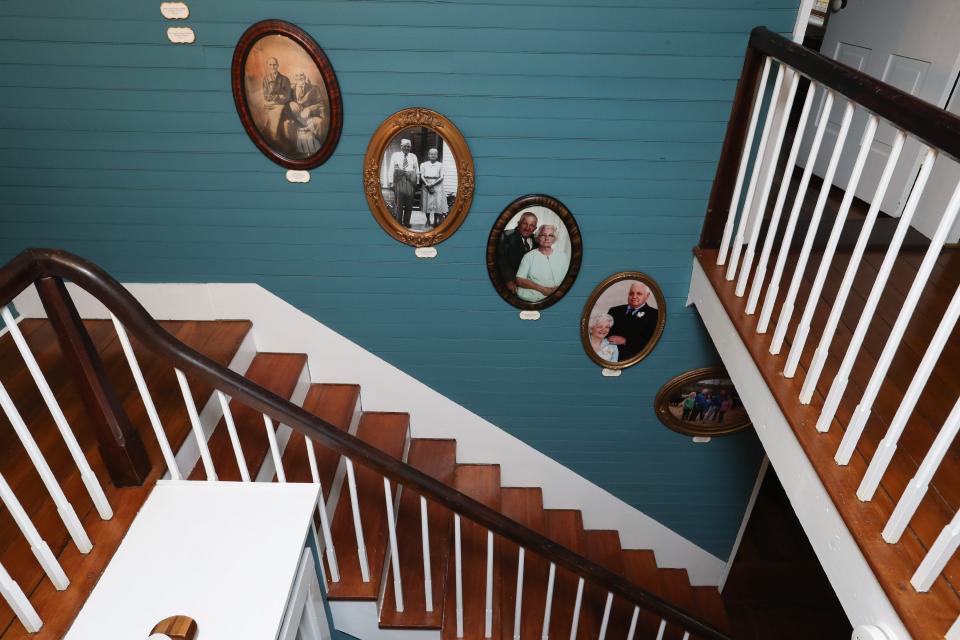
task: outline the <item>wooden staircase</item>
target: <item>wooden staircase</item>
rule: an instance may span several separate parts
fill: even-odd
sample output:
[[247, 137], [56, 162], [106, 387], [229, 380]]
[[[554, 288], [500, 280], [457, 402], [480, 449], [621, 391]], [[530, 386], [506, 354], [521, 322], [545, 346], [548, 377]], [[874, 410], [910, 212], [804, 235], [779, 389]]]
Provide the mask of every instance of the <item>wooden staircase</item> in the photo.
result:
[[[112, 519], [101, 520], [80, 480], [79, 475], [9, 335], [0, 338], [1, 378], [94, 543], [92, 552], [83, 555], [73, 543], [5, 418], [0, 429], [0, 470], [61, 563], [72, 583], [59, 593], [45, 577], [9, 512], [0, 510], [0, 559], [45, 622], [39, 633], [28, 634], [7, 604], [0, 603], [0, 639], [63, 637], [156, 481], [167, 470], [144, 407], [110, 321], [84, 322], [124, 408], [145, 444], [152, 468], [143, 487], [114, 488], [89, 429], [88, 418], [48, 321], [27, 319], [19, 325], [115, 510]], [[651, 551], [622, 549], [617, 532], [586, 530], [579, 510], [544, 509], [541, 489], [501, 487], [499, 466], [456, 463], [456, 441], [411, 438], [406, 413], [362, 412], [359, 387], [348, 384], [310, 384], [302, 408], [367, 443], [562, 544], [724, 631], [730, 628], [716, 587], [692, 587], [684, 570], [659, 568]], [[325, 564], [329, 599], [381, 602], [379, 622], [382, 629], [436, 629], [443, 638], [457, 638], [453, 512], [431, 500], [428, 507], [432, 611], [427, 611], [421, 539], [421, 500], [413, 490], [392, 486], [404, 608], [396, 610], [383, 476], [360, 464], [355, 465], [356, 491], [370, 580], [363, 580], [349, 492], [343, 478], [347, 460], [331, 449], [314, 442], [315, 458], [327, 505], [335, 503], [330, 522], [339, 568], [339, 581], [332, 582], [329, 564]], [[287, 399], [305, 378], [306, 355], [257, 352], [250, 361], [241, 354], [250, 322], [162, 322], [166, 331], [224, 366], [247, 360], [245, 378]], [[569, 637], [581, 578], [556, 566], [552, 601], [546, 602], [551, 563], [528, 550], [525, 554], [518, 638], [541, 638], [546, 606], [550, 606], [549, 636]], [[464, 517], [461, 522], [464, 639], [485, 637], [488, 530]], [[134, 349], [172, 448], [179, 451], [191, 435], [190, 421], [172, 368], [134, 340]], [[519, 548], [516, 544], [493, 534], [492, 638], [514, 638]], [[576, 638], [600, 638], [626, 638], [634, 616], [634, 605], [615, 597], [605, 621], [606, 590], [588, 581], [583, 585]], [[230, 405], [246, 468], [253, 479], [272, 462], [262, 414], [234, 400]], [[207, 440], [218, 480], [240, 480], [243, 474], [222, 417]], [[282, 473], [288, 483], [312, 481], [306, 436], [294, 430], [282, 453]], [[634, 638], [657, 637], [662, 619], [639, 608]], [[198, 409], [214, 401], [210, 387], [191, 379], [192, 396]], [[207, 478], [202, 460], [187, 471], [190, 481]], [[683, 638], [684, 630], [667, 624], [663, 638]], [[266, 480], [279, 480], [276, 470]]]

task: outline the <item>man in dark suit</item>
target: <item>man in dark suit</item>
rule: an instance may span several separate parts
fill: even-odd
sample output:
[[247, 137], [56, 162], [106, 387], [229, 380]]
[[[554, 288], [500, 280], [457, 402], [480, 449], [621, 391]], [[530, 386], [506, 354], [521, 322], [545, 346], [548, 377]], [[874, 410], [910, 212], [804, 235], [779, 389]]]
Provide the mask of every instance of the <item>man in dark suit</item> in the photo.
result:
[[516, 276], [521, 260], [526, 253], [538, 247], [537, 241], [533, 238], [533, 234], [537, 227], [538, 219], [531, 211], [522, 214], [516, 229], [503, 232], [499, 242], [497, 259], [498, 269], [505, 286], [513, 293], [517, 293]]
[[614, 319], [614, 323], [607, 338], [609, 342], [618, 346], [619, 350], [619, 361], [622, 362], [634, 357], [644, 350], [654, 335], [658, 324], [658, 310], [646, 304], [651, 293], [649, 288], [642, 282], [635, 281], [631, 283], [626, 305], [621, 305], [610, 308], [608, 312]]

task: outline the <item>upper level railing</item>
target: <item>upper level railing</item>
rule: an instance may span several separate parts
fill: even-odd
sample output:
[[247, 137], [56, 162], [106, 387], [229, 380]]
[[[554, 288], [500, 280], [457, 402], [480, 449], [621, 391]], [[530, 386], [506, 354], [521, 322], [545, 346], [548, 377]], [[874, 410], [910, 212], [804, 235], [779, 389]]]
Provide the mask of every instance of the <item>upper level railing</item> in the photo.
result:
[[[274, 425], [284, 424], [306, 435], [314, 482], [319, 482], [312, 442], [326, 446], [345, 456], [361, 573], [365, 583], [371, 580], [357, 503], [353, 464], [361, 464], [384, 476], [385, 504], [391, 528], [394, 498], [390, 482], [409, 488], [420, 495], [423, 514], [429, 499], [451, 510], [454, 515], [457, 615], [457, 637], [464, 636], [459, 543], [460, 519], [465, 518], [487, 529], [486, 638], [492, 635], [493, 534], [499, 535], [519, 545], [517, 584], [518, 597], [514, 620], [519, 631], [524, 552], [536, 553], [551, 562], [543, 627], [548, 630], [556, 567], [567, 569], [580, 577], [576, 601], [556, 605], [573, 607], [574, 638], [585, 580], [600, 586], [608, 592], [601, 639], [615, 596], [634, 605], [629, 638], [633, 638], [641, 608], [661, 618], [660, 636], [668, 621], [694, 637], [725, 640], [727, 635], [638, 585], [323, 420], [188, 347], [165, 331], [127, 290], [96, 265], [61, 250], [28, 249], [0, 269], [0, 307], [34, 284], [96, 426], [100, 450], [115, 486], [141, 485], [151, 470], [142, 441], [125, 414], [65, 286], [67, 279], [94, 297], [109, 310], [171, 478], [183, 479], [130, 343], [128, 332], [148, 351], [175, 370], [207, 479], [215, 480], [217, 476], [187, 378], [212, 386], [221, 408], [243, 480], [251, 480], [229, 408], [230, 398], [262, 414], [278, 481], [285, 478]], [[80, 552], [89, 552], [92, 545], [8, 394], [0, 383], [2, 407], [44, 479]], [[50, 580], [62, 591], [69, 580], [0, 475], [0, 496], [13, 513]], [[110, 519], [112, 510], [64, 418], [57, 421], [102, 518]], [[0, 592], [29, 631], [38, 630], [42, 622], [24, 593], [0, 565]], [[4, 305], [3, 318], [55, 415], [63, 416], [9, 310]], [[331, 581], [340, 581], [325, 508], [319, 509]], [[397, 610], [403, 611], [396, 536], [390, 528], [390, 541]], [[428, 565], [424, 569], [427, 611], [433, 604]], [[424, 563], [429, 561], [427, 518], [423, 516]]]
[[[857, 358], [863, 355], [865, 336], [888, 289], [891, 271], [900, 254], [935, 164], [943, 156], [960, 161], [960, 118], [900, 90], [759, 27], [752, 32], [700, 240], [700, 249], [716, 250], [716, 265], [724, 267], [731, 292], [745, 300], [745, 315], [756, 318], [755, 334], [773, 333], [768, 352], [775, 356], [788, 346], [783, 377], [804, 376], [798, 402], [810, 405], [832, 348], [844, 354], [823, 401], [815, 428], [822, 433], [831, 430]], [[958, 183], [939, 220], [862, 392], [852, 397], [857, 403], [834, 458], [836, 465], [849, 464], [918, 304], [960, 211], [960, 187]], [[864, 303], [846, 345], [838, 337], [838, 327], [906, 142], [913, 137], [925, 147], [919, 171]], [[922, 346], [923, 356], [870, 462], [855, 495], [862, 501], [872, 500], [890, 465], [899, 442], [960, 315], [960, 293], [957, 289], [928, 342]], [[882, 533], [884, 541], [896, 544], [911, 521], [960, 428], [960, 403], [958, 399], [899, 499]], [[855, 244], [841, 247], [841, 238], [872, 147], [883, 122], [893, 127], [892, 141]], [[927, 591], [960, 544], [960, 512], [943, 527], [910, 580], [916, 591]], [[845, 153], [856, 156], [842, 198], [825, 243], [818, 232], [841, 157]], [[849, 252], [839, 286], [819, 335], [811, 335], [811, 324], [840, 248]], [[810, 218], [800, 219], [818, 158], [828, 160]], [[843, 106], [832, 149], [824, 141], [832, 108]], [[801, 149], [808, 149], [798, 187], [788, 208]], [[802, 371], [799, 363], [810, 338], [817, 341], [809, 365]], [[854, 116], [860, 112], [866, 119], [862, 136], [850, 136]], [[805, 273], [820, 254], [812, 282], [804, 283]], [[960, 396], [956, 384], [945, 391], [952, 397]], [[779, 189], [772, 191], [780, 169]], [[820, 99], [819, 117], [813, 103]], [[790, 147], [784, 161], [784, 144]]]

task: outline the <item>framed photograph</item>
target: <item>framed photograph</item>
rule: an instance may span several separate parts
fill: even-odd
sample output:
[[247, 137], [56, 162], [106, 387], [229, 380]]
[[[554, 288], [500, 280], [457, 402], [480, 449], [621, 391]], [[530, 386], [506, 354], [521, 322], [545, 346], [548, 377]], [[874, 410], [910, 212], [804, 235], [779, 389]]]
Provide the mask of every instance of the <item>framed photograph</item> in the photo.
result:
[[376, 220], [385, 231], [400, 242], [417, 247], [432, 246], [450, 237], [462, 224], [470, 208], [475, 186], [473, 160], [465, 140], [454, 124], [442, 115], [428, 109], [410, 108], [391, 115], [376, 130], [368, 146], [364, 162], [364, 189], [368, 205]]
[[649, 275], [636, 271], [615, 273], [596, 286], [585, 306], [581, 320], [581, 337], [583, 346], [588, 356], [600, 366], [612, 369], [622, 369], [635, 365], [649, 355], [661, 337], [666, 319], [666, 306], [664, 296], [659, 286]]
[[526, 310], [541, 310], [553, 305], [568, 292], [578, 275], [582, 258], [582, 241], [577, 223], [567, 208], [557, 199], [544, 195], [525, 195], [511, 202], [495, 221], [487, 243], [487, 268], [492, 284], [503, 299], [515, 307]]
[[710, 367], [690, 371], [673, 378], [660, 389], [655, 400], [655, 410], [658, 417], [667, 427], [684, 435], [713, 437], [731, 434], [749, 427], [751, 423], [734, 385], [725, 369], [721, 367]]
[[271, 160], [288, 169], [309, 170], [322, 164], [331, 156], [339, 141], [343, 122], [342, 100], [336, 76], [324, 52], [308, 34], [294, 25], [280, 20], [266, 20], [253, 25], [243, 34], [235, 48], [231, 70], [231, 81], [235, 105], [244, 128], [257, 147]]

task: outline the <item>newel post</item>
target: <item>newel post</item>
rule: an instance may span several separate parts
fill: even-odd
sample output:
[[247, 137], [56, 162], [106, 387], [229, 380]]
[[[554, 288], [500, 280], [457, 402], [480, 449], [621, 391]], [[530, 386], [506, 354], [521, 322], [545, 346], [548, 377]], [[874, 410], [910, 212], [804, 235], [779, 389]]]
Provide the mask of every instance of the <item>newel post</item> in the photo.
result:
[[150, 463], [141, 438], [130, 422], [112, 386], [107, 378], [103, 365], [62, 280], [56, 277], [44, 277], [35, 282], [41, 301], [58, 338], [61, 350], [69, 365], [85, 406], [93, 420], [100, 452], [113, 484], [118, 487], [142, 485], [150, 471]]
[[737, 86], [710, 196], [698, 246], [702, 248], [720, 248], [723, 231], [737, 179], [737, 175], [748, 131], [754, 101], [757, 94], [759, 81], [765, 58], [756, 48], [748, 46], [746, 52], [740, 78]]

